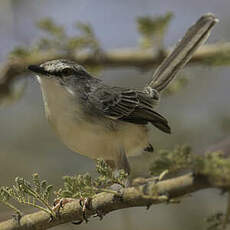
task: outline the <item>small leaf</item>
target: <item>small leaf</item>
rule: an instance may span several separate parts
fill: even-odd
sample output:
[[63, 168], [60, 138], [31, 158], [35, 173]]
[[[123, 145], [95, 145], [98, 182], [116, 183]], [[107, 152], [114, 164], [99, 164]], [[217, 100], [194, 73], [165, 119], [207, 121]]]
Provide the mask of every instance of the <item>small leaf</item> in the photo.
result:
[[45, 18], [41, 20], [37, 23], [37, 26], [42, 30], [48, 33], [53, 36], [60, 38], [66, 37], [65, 36], [65, 31], [63, 26], [60, 26], [55, 23], [51, 18]]
[[164, 15], [156, 17], [152, 17], [148, 16], [140, 17], [137, 18], [138, 30], [141, 35], [140, 43], [143, 48], [150, 48], [154, 46], [156, 47], [158, 46], [162, 46], [164, 35], [168, 28], [168, 26], [172, 18], [173, 14], [169, 12]]
[[22, 46], [18, 46], [16, 47], [9, 53], [9, 57], [24, 58], [29, 56], [30, 54], [30, 50], [27, 48]]

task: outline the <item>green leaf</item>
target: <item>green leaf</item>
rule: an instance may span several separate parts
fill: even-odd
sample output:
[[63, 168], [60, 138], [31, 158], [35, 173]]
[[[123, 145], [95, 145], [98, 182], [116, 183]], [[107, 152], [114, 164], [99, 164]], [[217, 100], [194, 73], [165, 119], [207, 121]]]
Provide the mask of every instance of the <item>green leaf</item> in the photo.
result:
[[169, 12], [164, 15], [155, 17], [148, 16], [138, 17], [137, 20], [137, 27], [140, 34], [141, 35], [140, 44], [142, 48], [152, 48], [153, 46], [157, 47], [158, 46], [162, 46], [164, 35], [168, 28], [168, 26], [172, 18], [173, 14]]
[[59, 38], [59, 39], [64, 37], [66, 36], [64, 27], [62, 26], [57, 25], [51, 18], [45, 18], [41, 20], [37, 23], [38, 28], [39, 28], [45, 32], [55, 37]]
[[123, 171], [125, 170], [121, 170], [115, 175], [112, 169], [108, 166], [104, 160], [100, 159], [97, 160], [96, 169], [98, 176], [94, 178], [93, 179], [91, 175], [87, 173], [82, 175], [71, 176], [67, 176], [63, 177], [64, 182], [63, 187], [59, 189], [56, 193], [57, 197], [60, 198], [73, 198], [92, 197], [99, 192], [105, 191], [115, 193], [115, 192], [109, 189], [108, 189], [112, 184], [116, 183], [120, 184], [124, 186], [125, 179], [126, 179], [128, 175]]
[[177, 146], [172, 150], [160, 150], [155, 154], [155, 158], [151, 164], [150, 170], [151, 174], [156, 176], [162, 173], [164, 171], [168, 169], [169, 173], [174, 173], [184, 169], [188, 169], [191, 168], [191, 164], [193, 160], [193, 156], [190, 147], [186, 145], [182, 146]]

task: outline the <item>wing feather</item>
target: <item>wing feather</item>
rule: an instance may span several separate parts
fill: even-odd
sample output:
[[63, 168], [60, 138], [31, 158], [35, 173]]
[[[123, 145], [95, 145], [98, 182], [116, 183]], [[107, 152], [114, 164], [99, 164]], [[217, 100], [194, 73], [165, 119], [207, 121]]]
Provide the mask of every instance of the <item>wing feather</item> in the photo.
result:
[[104, 85], [100, 85], [93, 90], [89, 95], [88, 100], [95, 108], [99, 113], [108, 118], [115, 120], [121, 120], [137, 124], [146, 124], [150, 122], [156, 127], [162, 131], [170, 134], [170, 128], [166, 119], [161, 115], [153, 110], [153, 107], [157, 102], [147, 94], [143, 92], [136, 90], [127, 89], [118, 87], [112, 87]]

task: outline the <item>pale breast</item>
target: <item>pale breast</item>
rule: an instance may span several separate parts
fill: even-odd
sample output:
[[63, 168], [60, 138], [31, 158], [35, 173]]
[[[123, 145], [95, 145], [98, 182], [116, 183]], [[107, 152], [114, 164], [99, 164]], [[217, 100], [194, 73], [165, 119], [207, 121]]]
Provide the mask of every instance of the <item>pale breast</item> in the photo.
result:
[[[41, 79], [40, 81], [47, 118], [60, 138], [71, 150], [94, 159], [101, 157], [107, 160], [115, 160], [119, 155], [122, 146], [125, 150], [127, 155], [134, 155], [142, 152], [142, 150], [148, 145], [148, 131], [146, 127], [142, 125], [137, 125], [121, 121], [112, 121], [108, 119], [98, 122], [90, 122], [84, 119], [84, 115], [81, 110], [75, 94], [74, 96], [72, 92], [67, 91], [66, 89], [53, 79]], [[113, 129], [109, 128], [108, 122], [115, 122]]]

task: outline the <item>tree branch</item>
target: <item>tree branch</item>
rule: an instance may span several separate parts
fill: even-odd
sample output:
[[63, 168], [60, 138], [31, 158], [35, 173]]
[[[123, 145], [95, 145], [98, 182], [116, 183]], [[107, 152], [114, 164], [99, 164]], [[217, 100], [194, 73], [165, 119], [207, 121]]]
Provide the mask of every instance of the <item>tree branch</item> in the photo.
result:
[[[120, 49], [109, 51], [98, 56], [93, 54], [84, 54], [72, 56], [65, 56], [56, 53], [48, 52], [36, 52], [35, 54], [31, 54], [22, 58], [9, 58], [8, 62], [2, 65], [0, 69], [0, 97], [9, 95], [11, 89], [10, 87], [12, 82], [21, 75], [27, 72], [27, 66], [31, 64], [38, 64], [52, 59], [65, 58], [74, 60], [80, 64], [85, 65], [95, 66], [100, 65], [106, 68], [111, 67], [126, 67], [131, 66], [139, 68], [151, 68], [160, 64], [170, 51], [169, 49], [164, 53], [162, 53], [155, 55], [151, 52], [144, 51], [139, 49]], [[221, 43], [205, 45], [199, 48], [199, 49], [193, 56], [189, 64], [210, 65], [230, 65], [230, 42], [225, 43]]]
[[[191, 173], [188, 174], [156, 183], [153, 181], [138, 186], [126, 188], [120, 198], [110, 193], [99, 193], [91, 200], [91, 209], [86, 211], [86, 217], [89, 217], [100, 212], [104, 215], [110, 212], [121, 209], [132, 207], [148, 207], [153, 204], [163, 203], [173, 201], [172, 199], [206, 188], [213, 187], [204, 176], [198, 175], [195, 176]], [[20, 225], [15, 219], [13, 219], [0, 223], [0, 230], [30, 230], [34, 229], [38, 230], [42, 229], [43, 230], [68, 222], [78, 220], [82, 220], [82, 208], [79, 203], [79, 200], [75, 200], [66, 204], [60, 213], [60, 217], [55, 219], [51, 222], [49, 222], [50, 216], [46, 213], [42, 211], [23, 216], [20, 221]]]

